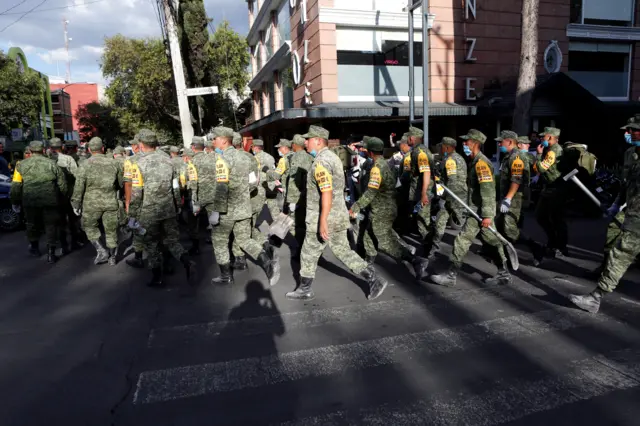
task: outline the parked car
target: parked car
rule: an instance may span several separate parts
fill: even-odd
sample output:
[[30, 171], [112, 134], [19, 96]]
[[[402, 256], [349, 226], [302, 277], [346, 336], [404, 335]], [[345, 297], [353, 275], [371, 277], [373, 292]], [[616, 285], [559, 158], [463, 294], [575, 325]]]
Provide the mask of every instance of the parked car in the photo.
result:
[[14, 231], [20, 228], [22, 224], [22, 215], [14, 212], [9, 198], [11, 183], [10, 178], [0, 175], [0, 231]]

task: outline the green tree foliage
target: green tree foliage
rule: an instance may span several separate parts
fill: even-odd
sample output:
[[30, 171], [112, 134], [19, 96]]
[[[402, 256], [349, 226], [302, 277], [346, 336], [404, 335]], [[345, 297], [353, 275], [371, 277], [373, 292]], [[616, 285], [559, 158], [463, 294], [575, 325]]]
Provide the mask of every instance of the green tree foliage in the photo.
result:
[[28, 124], [35, 123], [41, 108], [43, 96], [43, 84], [38, 74], [29, 70], [21, 73], [16, 63], [0, 50], [0, 126], [10, 128], [20, 123]]
[[117, 117], [114, 110], [111, 106], [97, 102], [90, 102], [79, 107], [76, 113], [76, 117], [79, 127], [79, 132], [83, 141], [88, 141], [93, 137], [98, 137], [102, 138], [108, 148], [112, 148], [116, 145], [132, 137], [121, 130], [120, 122]]
[[222, 89], [230, 89], [239, 92], [243, 92], [249, 80], [249, 75], [247, 71], [250, 59], [246, 39], [233, 30], [230, 26], [228, 21], [223, 21], [217, 28], [215, 32], [211, 37], [211, 58], [215, 71], [218, 86]]

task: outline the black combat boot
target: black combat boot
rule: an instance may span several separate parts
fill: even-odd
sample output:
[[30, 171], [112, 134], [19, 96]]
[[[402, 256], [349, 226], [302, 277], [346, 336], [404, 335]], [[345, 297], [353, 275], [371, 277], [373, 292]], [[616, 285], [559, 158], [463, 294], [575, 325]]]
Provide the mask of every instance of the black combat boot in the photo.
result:
[[116, 259], [117, 248], [109, 248], [109, 253], [108, 264], [111, 266], [115, 266], [117, 262]]
[[274, 253], [270, 256], [267, 251], [262, 251], [258, 257], [256, 262], [265, 272], [269, 280], [270, 287], [276, 285], [280, 278], [280, 265], [274, 251], [271, 253]]
[[308, 301], [314, 299], [315, 295], [311, 287], [313, 280], [312, 278], [301, 277], [301, 281], [300, 284], [296, 290], [292, 292], [288, 292], [286, 295], [286, 298], [292, 300], [299, 300]]
[[180, 257], [180, 261], [185, 269], [186, 277], [190, 284], [192, 284], [191, 279], [195, 274], [195, 267], [196, 265], [194, 261], [192, 261], [188, 254], [184, 254]]
[[200, 254], [200, 248], [199, 239], [192, 239], [192, 245], [188, 252], [190, 256], [195, 256]]
[[512, 283], [512, 277], [507, 267], [504, 267], [499, 269], [497, 274], [493, 277], [489, 278], [485, 280], [485, 284], [493, 286], [494, 285], [504, 285]]
[[35, 242], [30, 242], [29, 253], [31, 256], [36, 257], [40, 257], [42, 254], [40, 250], [39, 249], [39, 245], [38, 241], [33, 241]]
[[84, 245], [84, 244], [80, 242], [77, 236], [72, 236], [71, 245], [71, 250], [75, 250], [74, 251], [81, 249]]
[[212, 279], [212, 282], [216, 284], [228, 285], [233, 283], [233, 277], [230, 263], [225, 265], [219, 265], [220, 269], [220, 276]]
[[451, 264], [447, 272], [440, 274], [430, 276], [431, 280], [436, 284], [447, 287], [455, 287], [456, 285], [457, 276], [458, 272], [458, 268]]
[[175, 273], [175, 269], [173, 265], [173, 258], [171, 254], [167, 252], [163, 252], [163, 273], [170, 276], [174, 274]]
[[365, 259], [364, 259], [367, 264], [368, 265], [370, 266], [374, 264], [377, 256], [375, 256], [365, 255]]
[[61, 242], [61, 253], [64, 257], [65, 256], [71, 253], [70, 252], [69, 246], [66, 240], [67, 239], [62, 239]]
[[263, 249], [267, 254], [271, 261], [277, 261], [278, 259], [277, 247], [273, 245], [268, 241], [266, 241], [263, 245]]
[[590, 313], [598, 313], [601, 302], [601, 298], [606, 293], [597, 286], [592, 292], [586, 295], [569, 295], [568, 298], [574, 305], [583, 310]]
[[422, 281], [427, 275], [428, 268], [429, 264], [429, 260], [418, 256], [406, 256], [402, 259], [409, 262], [413, 265], [416, 278], [417, 281]]
[[245, 256], [236, 256], [232, 265], [232, 268], [237, 271], [243, 271], [248, 269], [248, 267], [247, 260]]
[[144, 268], [143, 256], [143, 252], [135, 252], [134, 257], [135, 258], [126, 260], [126, 264], [130, 266], [135, 268], [140, 269]]
[[97, 265], [102, 264], [107, 262], [109, 258], [109, 254], [105, 248], [104, 248], [98, 240], [94, 241], [90, 241], [96, 250], [97, 254], [94, 260], [94, 265]]
[[48, 246], [47, 262], [50, 264], [55, 264], [58, 260], [58, 258], [55, 253], [55, 246], [51, 245]]
[[383, 293], [389, 283], [383, 278], [379, 276], [373, 266], [369, 266], [359, 274], [369, 283], [369, 295], [367, 296], [368, 300], [373, 300], [379, 297]]
[[151, 273], [152, 271], [152, 276], [151, 280], [147, 285], [148, 287], [155, 288], [162, 288], [164, 287], [164, 283], [162, 279], [162, 268], [160, 267], [154, 267], [156, 268], [152, 268]]

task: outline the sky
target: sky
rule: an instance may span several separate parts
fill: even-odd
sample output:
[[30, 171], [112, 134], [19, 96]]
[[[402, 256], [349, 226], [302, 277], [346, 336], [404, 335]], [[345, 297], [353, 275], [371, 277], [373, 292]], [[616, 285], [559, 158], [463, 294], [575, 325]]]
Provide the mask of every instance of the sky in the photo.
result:
[[[6, 53], [9, 48], [16, 46], [23, 49], [30, 67], [50, 76], [60, 76], [64, 78], [67, 56], [64, 47], [63, 17], [68, 21], [69, 55], [71, 62], [71, 82], [92, 82], [105, 83], [101, 73], [99, 64], [103, 48], [103, 38], [119, 33], [131, 37], [160, 37], [161, 31], [154, 5], [156, 0], [0, 0], [0, 49]], [[214, 28], [224, 19], [230, 21], [232, 27], [243, 36], [248, 33], [248, 18], [246, 0], [204, 0], [208, 16], [213, 19]]]

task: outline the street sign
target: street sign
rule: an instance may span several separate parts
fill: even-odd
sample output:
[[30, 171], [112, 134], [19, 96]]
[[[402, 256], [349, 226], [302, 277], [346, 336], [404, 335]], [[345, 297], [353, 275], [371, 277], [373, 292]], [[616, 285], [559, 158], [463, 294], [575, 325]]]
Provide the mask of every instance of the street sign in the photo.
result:
[[185, 94], [188, 96], [199, 96], [217, 94], [218, 92], [218, 87], [216, 86], [212, 86], [210, 87], [203, 87], [187, 89], [185, 90]]
[[11, 130], [11, 136], [13, 141], [21, 141], [23, 138], [23, 129], [21, 128], [16, 128]]

